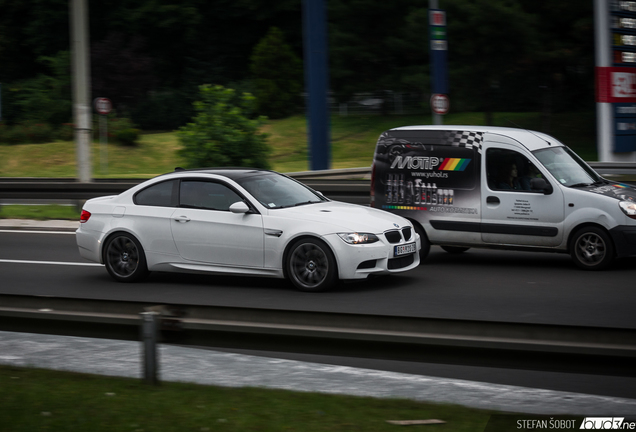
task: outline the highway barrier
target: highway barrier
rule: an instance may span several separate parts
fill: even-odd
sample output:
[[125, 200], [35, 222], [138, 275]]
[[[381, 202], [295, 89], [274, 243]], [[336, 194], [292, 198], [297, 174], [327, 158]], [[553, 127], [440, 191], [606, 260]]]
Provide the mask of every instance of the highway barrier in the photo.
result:
[[504, 368], [514, 368], [628, 376], [636, 376], [633, 366], [636, 356], [636, 333], [633, 329], [497, 322], [304, 311], [178, 304], [162, 305], [141, 302], [97, 300], [38, 296], [0, 295], [0, 330], [7, 331], [140, 341], [148, 342], [141, 329], [144, 313], [150, 312], [159, 317], [159, 342], [200, 347], [298, 353]]
[[[89, 183], [82, 183], [70, 178], [0, 178], [0, 200], [6, 201], [17, 200], [72, 200], [81, 201], [96, 197], [118, 194], [140, 183], [144, 179], [97, 179]], [[288, 173], [291, 176], [322, 193], [330, 199], [357, 204], [369, 205], [371, 168], [362, 168], [342, 169]], [[602, 175], [614, 181], [623, 181], [629, 183], [636, 183], [636, 163], [613, 163], [593, 162], [589, 164]]]

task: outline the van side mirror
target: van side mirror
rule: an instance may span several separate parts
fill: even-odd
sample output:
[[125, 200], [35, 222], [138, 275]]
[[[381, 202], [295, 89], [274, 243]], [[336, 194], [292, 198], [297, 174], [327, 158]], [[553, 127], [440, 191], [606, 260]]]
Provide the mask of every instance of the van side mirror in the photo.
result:
[[548, 182], [543, 178], [532, 178], [530, 182], [531, 190], [534, 191], [542, 192], [546, 195], [550, 194], [553, 192], [553, 188], [549, 182]]

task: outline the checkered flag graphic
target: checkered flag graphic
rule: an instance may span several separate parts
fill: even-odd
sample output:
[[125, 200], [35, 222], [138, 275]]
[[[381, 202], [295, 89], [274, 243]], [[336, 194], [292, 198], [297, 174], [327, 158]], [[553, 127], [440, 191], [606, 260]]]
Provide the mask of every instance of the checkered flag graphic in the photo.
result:
[[449, 145], [456, 147], [477, 148], [478, 152], [481, 153], [483, 136], [483, 132], [461, 131], [447, 132], [447, 141]]

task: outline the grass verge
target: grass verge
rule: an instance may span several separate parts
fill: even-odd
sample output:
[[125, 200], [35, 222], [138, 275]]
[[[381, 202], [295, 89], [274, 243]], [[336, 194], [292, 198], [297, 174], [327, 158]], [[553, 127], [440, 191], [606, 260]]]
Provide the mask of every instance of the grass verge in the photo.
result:
[[[175, 132], [144, 134], [136, 147], [125, 147], [109, 143], [105, 153], [98, 142], [92, 145], [93, 178], [148, 178], [171, 171], [184, 163], [177, 154], [180, 144]], [[371, 166], [375, 145], [380, 133], [388, 129], [401, 126], [432, 123], [430, 116], [331, 116], [331, 168], [350, 168]], [[75, 148], [73, 142], [55, 142], [44, 144], [0, 145], [0, 177], [76, 177]], [[540, 113], [494, 113], [495, 126], [521, 127], [536, 130], [549, 129], [549, 133], [569, 146], [586, 160], [596, 160], [595, 113], [566, 113], [552, 115], [549, 127], [544, 124]], [[282, 172], [304, 171], [309, 168], [305, 116], [294, 116], [289, 118], [271, 121], [263, 127], [263, 131], [270, 134], [269, 142], [272, 148], [270, 161], [274, 170]], [[458, 113], [445, 116], [444, 123], [458, 125], [484, 125], [484, 113]]]
[[43, 220], [79, 220], [79, 212], [77, 206], [47, 205], [0, 205], [0, 219], [20, 219]]
[[197, 431], [366, 431], [393, 431], [401, 427], [386, 423], [386, 420], [440, 419], [447, 423], [428, 426], [438, 432], [452, 431], [456, 432], [483, 431], [490, 417], [490, 412], [453, 405], [424, 403], [409, 400], [369, 398], [253, 388], [231, 388], [180, 383], [166, 383], [153, 387], [142, 384], [139, 380], [7, 366], [0, 366], [0, 423], [2, 430], [14, 432], [30, 432], [38, 430], [59, 431], [177, 432]]

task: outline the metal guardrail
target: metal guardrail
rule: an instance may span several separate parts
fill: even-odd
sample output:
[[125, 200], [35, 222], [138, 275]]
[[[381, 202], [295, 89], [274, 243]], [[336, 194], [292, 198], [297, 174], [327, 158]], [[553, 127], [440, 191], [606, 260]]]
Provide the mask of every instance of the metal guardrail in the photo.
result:
[[[69, 178], [0, 178], [0, 200], [32, 199], [37, 200], [85, 200], [96, 197], [118, 194], [144, 181], [144, 179], [97, 179], [90, 183], [81, 183]], [[371, 168], [353, 168], [319, 171], [297, 172], [288, 174], [334, 200], [367, 205], [369, 201]], [[615, 181], [636, 182], [636, 163], [615, 163], [593, 162], [589, 164], [602, 175]]]
[[162, 342], [182, 345], [261, 350], [425, 362], [549, 370], [562, 370], [630, 376], [636, 375], [633, 365], [636, 354], [636, 333], [631, 329], [604, 328], [407, 317], [194, 305], [171, 305], [157, 306], [149, 303], [16, 295], [0, 295], [0, 330], [127, 340], [140, 340], [140, 312], [159, 312], [161, 319]]

